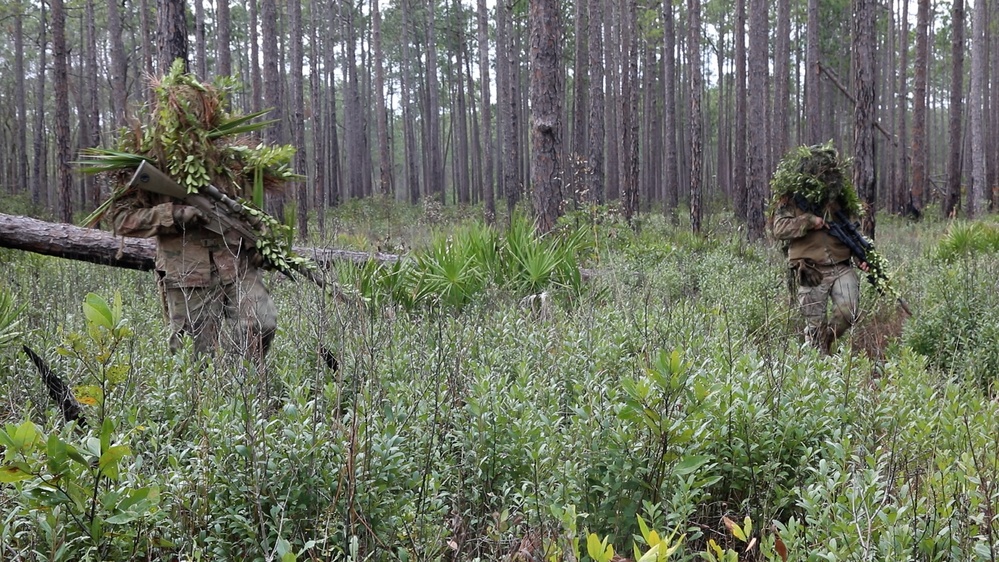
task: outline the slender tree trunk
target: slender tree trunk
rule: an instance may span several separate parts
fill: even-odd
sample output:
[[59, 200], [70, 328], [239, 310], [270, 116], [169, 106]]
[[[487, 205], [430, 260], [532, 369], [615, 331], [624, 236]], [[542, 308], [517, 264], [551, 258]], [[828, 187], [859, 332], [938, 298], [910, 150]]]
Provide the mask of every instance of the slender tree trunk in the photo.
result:
[[985, 40], [985, 29], [988, 11], [987, 3], [983, 0], [975, 3], [972, 22], [972, 64], [969, 102], [970, 110], [972, 168], [972, 187], [969, 193], [968, 218], [974, 218], [986, 211], [988, 202], [985, 154], [984, 111], [985, 75], [988, 62]]
[[[677, 89], [676, 72], [676, 44], [675, 19], [672, 2], [663, 2], [663, 9], [664, 49], [663, 70], [665, 96], [663, 101], [664, 109], [664, 132], [663, 153], [664, 157], [663, 202], [663, 209], [664, 215], [673, 216], [679, 201], [679, 188], [677, 158], [677, 129], [678, 125], [676, 100], [675, 93]], [[590, 0], [595, 2], [600, 0]]]
[[327, 171], [328, 147], [325, 129], [325, 98], [321, 91], [322, 77], [319, 37], [319, 31], [320, 19], [317, 17], [320, 1], [312, 0], [310, 7], [313, 18], [310, 30], [310, 45], [309, 54], [311, 72], [309, 76], [310, 88], [310, 103], [312, 110], [312, 136], [313, 152], [316, 156], [312, 160], [313, 166], [311, 170], [307, 168], [299, 172], [309, 175], [312, 179], [313, 189], [312, 194], [312, 206], [317, 215], [317, 228], [321, 236], [326, 233], [326, 223], [325, 219]]
[[48, 196], [47, 157], [47, 147], [45, 143], [46, 134], [45, 129], [45, 114], [46, 57], [47, 48], [46, 31], [48, 27], [46, 23], [46, 3], [42, 2], [40, 8], [40, 18], [38, 48], [39, 56], [39, 73], [36, 80], [35, 89], [35, 101], [33, 147], [32, 202], [36, 208], [44, 204], [47, 207], [51, 205]]
[[199, 0], [193, 1], [195, 23], [194, 27], [195, 45], [195, 75], [204, 80], [208, 77], [207, 64], [207, 55], [205, 25], [204, 3]]
[[532, 124], [531, 130], [532, 146], [531, 172], [533, 199], [537, 231], [545, 233], [551, 230], [562, 213], [562, 168], [559, 160], [562, 138], [562, 125], [561, 121], [563, 89], [560, 83], [559, 60], [562, 38], [558, 0], [530, 0], [530, 12], [531, 102]]
[[822, 105], [820, 79], [820, 27], [819, 0], [808, 0], [807, 15], [806, 51], [805, 105], [806, 119], [808, 126], [808, 137], [807, 144], [816, 144], [826, 141], [822, 137]]
[[859, 196], [868, 211], [864, 216], [863, 231], [870, 237], [874, 236], [876, 224], [875, 144], [874, 133], [875, 115], [874, 30], [876, 17], [872, 0], [853, 0], [853, 47], [855, 100], [854, 115], [854, 147], [853, 180]]
[[107, 0], [108, 26], [108, 37], [110, 44], [110, 66], [108, 70], [108, 79], [111, 96], [111, 110], [115, 127], [121, 127], [126, 123], [127, 101], [127, 77], [128, 69], [122, 34], [122, 20], [118, 0]]
[[24, 70], [24, 36], [23, 21], [26, 4], [23, 0], [18, 0], [13, 8], [15, 12], [14, 27], [14, 91], [14, 102], [16, 114], [13, 148], [15, 169], [10, 185], [11, 192], [16, 193], [20, 191], [22, 186], [26, 186], [28, 181], [27, 168], [27, 129], [26, 88]]
[[963, 104], [964, 100], [964, 62], [965, 52], [964, 37], [965, 19], [964, 0], [953, 0], [951, 13], [952, 29], [951, 45], [952, 63], [951, 88], [949, 106], [949, 150], [947, 187], [942, 207], [944, 218], [953, 216], [960, 203], [962, 172], [961, 161]]
[[263, 108], [263, 101], [264, 97], [262, 81], [262, 74], [260, 65], [259, 42], [259, 35], [258, 31], [259, 21], [259, 5], [258, 0], [249, 0], [249, 11], [250, 25], [249, 36], [250, 48], [250, 66], [251, 100], [250, 108], [251, 112], [260, 112]]
[[381, 13], [379, 9], [379, 0], [371, 0], [371, 7], [373, 31], [373, 41], [375, 72], [375, 83], [374, 88], [378, 153], [379, 151], [379, 173], [378, 192], [383, 196], [388, 196], [394, 192], [392, 173], [393, 164], [391, 155], [388, 132], [388, 118], [385, 97], [385, 81], [384, 56], [382, 49]]
[[774, 133], [773, 138], [774, 142], [773, 153], [777, 158], [781, 158], [790, 149], [789, 132], [790, 122], [789, 115], [790, 83], [791, 31], [790, 0], [778, 0], [777, 18], [774, 55]]
[[508, 213], [508, 218], [512, 218], [514, 209], [519, 198], [520, 188], [520, 172], [517, 159], [518, 152], [517, 131], [517, 112], [518, 102], [516, 94], [517, 89], [515, 85], [517, 77], [513, 75], [514, 57], [509, 29], [512, 25], [510, 21], [511, 5], [498, 5], [497, 9], [500, 14], [498, 20], [498, 43], [497, 50], [498, 56], [503, 57], [505, 90], [501, 97], [503, 132], [504, 136], [503, 149], [503, 181]]
[[605, 166], [606, 170], [605, 181], [606, 196], [608, 201], [620, 200], [621, 194], [621, 166], [620, 143], [622, 136], [620, 116], [621, 82], [622, 76], [621, 7], [621, 2], [607, 2], [604, 9], [606, 20], [606, 43], [605, 56], [607, 79], [607, 100], [605, 104], [606, 118], [605, 124], [607, 140]]
[[409, 0], [402, 0], [402, 41], [403, 63], [401, 83], [406, 177], [406, 185], [410, 203], [416, 204], [419, 200], [421, 193], [419, 175], [417, 168], [417, 153], [419, 149], [416, 144], [413, 106], [411, 55], [410, 38], [411, 34], [410, 23], [411, 6]]
[[621, 20], [623, 56], [622, 75], [622, 88], [620, 101], [622, 130], [621, 159], [621, 182], [625, 217], [631, 225], [639, 209], [638, 179], [639, 169], [638, 140], [639, 129], [638, 122], [638, 81], [637, 9], [635, 0], [627, 0], [622, 7]]
[[439, 198], [442, 204], [446, 201], [444, 162], [441, 140], [440, 105], [440, 88], [438, 74], [436, 36], [436, 2], [432, 2], [427, 11], [428, 21], [426, 31], [427, 53], [427, 113], [426, 118], [428, 126], [428, 158], [429, 174], [428, 189], [431, 194]]
[[341, 3], [344, 41], [343, 71], [346, 78], [344, 86], [344, 99], [345, 113], [344, 118], [347, 165], [348, 189], [350, 198], [355, 199], [364, 197], [363, 160], [363, 148], [362, 107], [356, 56], [357, 49], [356, 14], [353, 5]]
[[746, 47], [746, 0], [736, 0], [736, 28], [735, 32], [734, 77], [735, 114], [733, 168], [733, 204], [736, 217], [748, 221], [748, 192], [749, 186], [747, 168], [748, 149], [747, 144], [747, 122], [749, 110], [748, 105]]
[[589, 92], [589, 108], [587, 154], [587, 187], [589, 200], [601, 202], [605, 201], [604, 182], [604, 126], [605, 120], [604, 91], [603, 24], [603, 0], [588, 0], [588, 20], [589, 40], [588, 44]]
[[55, 107], [54, 122], [56, 151], [55, 155], [56, 165], [56, 183], [59, 200], [58, 215], [62, 221], [68, 223], [72, 222], [73, 205], [72, 200], [72, 184], [69, 163], [72, 159], [70, 147], [70, 118], [68, 72], [68, 47], [66, 39], [66, 18], [65, 7], [62, 0], [51, 0], [52, 14], [54, 73], [53, 83], [55, 99]]
[[577, 0], [574, 5], [574, 49], [573, 72], [572, 121], [571, 166], [576, 169], [576, 164], [587, 151], [586, 117], [588, 108], [587, 95], [587, 35], [588, 25], [586, 0]]
[[216, 0], [217, 4], [216, 15], [217, 20], [216, 33], [216, 47], [217, 53], [216, 76], [228, 77], [232, 75], [231, 43], [231, 18], [229, 0]]
[[495, 159], [492, 140], [492, 127], [490, 95], [488, 25], [488, 14], [485, 0], [477, 0], [477, 34], [479, 54], [480, 94], [481, 105], [480, 115], [483, 144], [482, 149], [484, 167], [483, 172], [483, 180], [484, 217], [487, 224], [494, 224], [496, 211], [495, 203], [494, 163]]
[[702, 216], [702, 180], [703, 170], [702, 107], [702, 69], [700, 52], [701, 44], [701, 9], [700, 0], [687, 0], [688, 16], [688, 34], [687, 53], [689, 72], [689, 122], [691, 155], [689, 192], [690, 196], [690, 219], [692, 231], [699, 234], [701, 230]]
[[748, 64], [748, 129], [754, 132], [753, 142], [748, 144], [747, 232], [751, 240], [757, 240], [763, 237], [765, 225], [765, 208], [767, 204], [767, 179], [768, 153], [766, 133], [766, 109], [767, 103], [766, 92], [768, 48], [767, 42], [768, 36], [767, 0], [750, 0], [749, 13], [750, 18]]
[[916, 56], [913, 107], [913, 142], [912, 181], [909, 194], [909, 213], [918, 218], [922, 213], [927, 184], [927, 115], [926, 103], [927, 97], [928, 46], [929, 10], [930, 0], [918, 0], [916, 42]]
[[[154, 54], [153, 48], [155, 44], [153, 32], [155, 31], [154, 26], [149, 19], [150, 8], [148, 0], [139, 0], [140, 10], [141, 44], [140, 48], [142, 53], [144, 76], [154, 76], [154, 57], [159, 55]], [[144, 83], [144, 87], [141, 90], [146, 101], [152, 101], [152, 91], [149, 83]]]
[[906, 206], [904, 202], [908, 200], [910, 182], [909, 163], [908, 109], [909, 105], [908, 72], [909, 35], [908, 20], [908, 0], [900, 0], [902, 7], [902, 16], [899, 21], [900, 48], [901, 56], [899, 63], [899, 73], [900, 85], [898, 93], [899, 162], [899, 182], [894, 188], [894, 206], [892, 211], [896, 213], [902, 213], [906, 211]]
[[[296, 173], [307, 174], [307, 161], [305, 134], [305, 113], [303, 68], [305, 59], [304, 54], [301, 1], [297, 0], [290, 0], [288, 4], [290, 31], [289, 37], [290, 45], [289, 77], [291, 93], [290, 108], [291, 112], [290, 127], [292, 143], [296, 150], [294, 164]], [[296, 182], [297, 216], [298, 235], [300, 240], [307, 240], [309, 235], [309, 217], [310, 203], [308, 191], [308, 177]]]
[[[101, 146], [101, 124], [100, 105], [98, 96], [99, 90], [99, 75], [97, 59], [97, 36], [94, 0], [86, 0], [85, 7], [86, 33], [86, 46], [84, 50], [83, 71], [85, 91], [83, 93], [86, 112], [80, 118], [87, 121], [87, 136], [83, 138], [81, 145], [91, 147]], [[83, 179], [89, 206], [94, 209], [101, 204], [101, 198], [100, 185], [97, 178], [91, 175], [87, 175]]]
[[277, 39], [278, 35], [278, 17], [276, 0], [260, 0], [261, 35], [263, 62], [263, 98], [267, 108], [271, 108], [268, 118], [276, 121], [265, 130], [265, 140], [270, 143], [281, 144], [285, 140], [281, 137], [283, 114], [283, 106], [280, 92], [281, 86], [281, 76], [279, 72]]

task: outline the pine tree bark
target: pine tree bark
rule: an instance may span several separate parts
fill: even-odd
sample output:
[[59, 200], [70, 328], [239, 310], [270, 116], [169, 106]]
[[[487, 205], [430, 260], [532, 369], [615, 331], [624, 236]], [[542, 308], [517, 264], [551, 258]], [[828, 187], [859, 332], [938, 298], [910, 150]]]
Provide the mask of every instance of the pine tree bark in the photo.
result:
[[951, 88], [949, 104], [949, 147], [947, 188], [942, 205], [943, 217], [952, 217], [960, 204], [962, 172], [961, 160], [963, 131], [962, 126], [964, 95], [964, 64], [965, 50], [964, 39], [965, 17], [964, 0], [953, 0], [951, 15], [952, 26], [951, 45], [952, 70], [951, 77]]
[[217, 20], [216, 33], [216, 54], [217, 58], [216, 69], [216, 76], [225, 77], [232, 75], [231, 38], [231, 16], [229, 0], [216, 0], [217, 4], [216, 15]]
[[[251, 90], [250, 103], [250, 111], [255, 113], [263, 110], [263, 99], [264, 99], [262, 74], [260, 62], [259, 45], [259, 34], [258, 29], [260, 16], [259, 11], [259, 4], [258, 0], [249, 0], [249, 11], [250, 27], [249, 31], [250, 77]], [[332, 51], [332, 43], [329, 50]], [[330, 58], [332, 61], [332, 54]]]
[[108, 70], [108, 79], [111, 96], [111, 107], [113, 123], [117, 129], [126, 123], [127, 111], [127, 77], [128, 69], [122, 34], [122, 21], [118, 0], [107, 0], [108, 33], [110, 45], [110, 66]]
[[791, 32], [790, 0], [777, 0], [777, 18], [774, 54], [774, 130], [773, 139], [774, 143], [773, 152], [777, 158], [781, 158], [790, 149], [790, 120], [789, 116], [790, 82]]
[[45, 141], [45, 92], [47, 79], [46, 66], [46, 58], [47, 46], [46, 31], [48, 27], [46, 20], [46, 3], [42, 2], [40, 8], [40, 18], [38, 46], [39, 50], [39, 67], [40, 71], [36, 79], [35, 90], [35, 103], [33, 133], [33, 163], [31, 193], [33, 206], [38, 207], [43, 204], [49, 205], [47, 168], [47, 153]]
[[744, 221], [748, 219], [747, 129], [748, 109], [748, 95], [746, 81], [747, 74], [746, 53], [746, 0], [736, 0], [736, 16], [734, 67], [734, 94], [735, 102], [733, 156], [733, 186], [732, 184], [734, 213], [736, 217]]
[[687, 0], [688, 32], [687, 53], [689, 72], [689, 120], [691, 161], [690, 162], [689, 208], [691, 228], [695, 234], [700, 234], [702, 225], [702, 181], [703, 169], [702, 106], [702, 89], [703, 77], [700, 51], [701, 45], [701, 9], [700, 0]]
[[898, 165], [899, 173], [898, 182], [893, 188], [893, 195], [894, 204], [891, 208], [893, 213], [905, 213], [908, 198], [910, 181], [909, 169], [909, 153], [908, 116], [909, 112], [908, 65], [909, 39], [908, 16], [908, 0], [900, 0], [902, 7], [902, 15], [899, 21], [899, 34], [901, 39], [899, 49], [900, 53], [899, 68], [897, 74], [899, 79], [898, 98], [897, 106], [899, 139], [898, 148]]
[[766, 0], [750, 0], [749, 11], [750, 24], [748, 61], [748, 129], [754, 132], [753, 142], [748, 144], [747, 232], [750, 240], [758, 240], [764, 236], [765, 220], [765, 208], [767, 204], [767, 181], [768, 151], [766, 131], [766, 111], [767, 101], [766, 94], [768, 47], [768, 4]]
[[479, 58], [479, 76], [481, 105], [479, 115], [481, 122], [483, 166], [483, 179], [484, 220], [488, 224], [494, 224], [496, 214], [495, 201], [494, 164], [495, 158], [492, 139], [492, 120], [491, 116], [489, 60], [488, 29], [488, 13], [485, 0], [477, 0], [477, 34]]
[[863, 230], [867, 236], [874, 238], [877, 200], [875, 177], [875, 120], [874, 31], [877, 17], [871, 0], [853, 0], [853, 55], [855, 99], [854, 114], [854, 146], [853, 181], [859, 197], [868, 211], [864, 216]]
[[24, 35], [23, 22], [26, 3], [22, 0], [18, 0], [14, 6], [14, 87], [15, 123], [14, 152], [13, 156], [15, 169], [10, 184], [10, 193], [16, 193], [20, 190], [20, 186], [26, 185], [28, 180], [27, 170], [28, 166], [27, 151], [27, 129], [26, 88], [24, 70]]
[[587, 12], [587, 4], [585, 0], [579, 0], [574, 3], [574, 50], [573, 73], [572, 118], [572, 140], [570, 149], [571, 153], [570, 165], [575, 169], [577, 161], [582, 159], [587, 150], [586, 116], [588, 107], [587, 96], [587, 76], [588, 72], [587, 63], [587, 40], [588, 20], [586, 16]]
[[559, 157], [562, 139], [562, 98], [564, 94], [560, 80], [559, 56], [562, 38], [558, 0], [531, 0], [529, 9], [531, 76], [530, 86], [532, 119], [531, 128], [532, 149], [531, 170], [532, 189], [537, 231], [544, 233], [551, 231], [562, 212], [562, 169]]
[[622, 5], [621, 19], [623, 63], [621, 67], [622, 81], [620, 102], [621, 128], [621, 185], [625, 218], [632, 225], [638, 210], [638, 176], [639, 170], [638, 147], [638, 98], [637, 87], [638, 69], [637, 36], [636, 32], [637, 22], [637, 9], [635, 0], [628, 0]]
[[[985, 35], [988, 13], [987, 2], [979, 1], [975, 3], [972, 22], [972, 60], [971, 79], [969, 96], [971, 139], [972, 171], [972, 186], [969, 193], [968, 218], [973, 219], [987, 210], [987, 193], [984, 122], [986, 117], [984, 111], [985, 75], [987, 62], [987, 49]], [[920, 8], [922, 11], [922, 3], [929, 0], [921, 0]], [[914, 148], [914, 160], [918, 154]]]
[[606, 132], [605, 185], [606, 197], [608, 201], [621, 200], [621, 143], [622, 135], [620, 117], [620, 104], [622, 72], [621, 11], [621, 1], [605, 3], [606, 28], [605, 57], [607, 81], [605, 107], [606, 116], [605, 125]]
[[497, 52], [504, 67], [504, 90], [500, 97], [501, 115], [500, 119], [503, 127], [503, 183], [507, 209], [508, 219], [512, 218], [514, 210], [520, 194], [520, 170], [518, 162], [518, 145], [517, 134], [518, 106], [516, 82], [517, 78], [513, 75], [514, 57], [509, 28], [512, 27], [510, 20], [511, 6], [503, 4], [496, 7], [499, 13], [498, 22], [498, 41]]
[[55, 109], [54, 117], [56, 176], [56, 189], [58, 196], [58, 215], [62, 221], [68, 223], [72, 222], [73, 205], [72, 186], [69, 163], [72, 159], [70, 144], [70, 117], [68, 73], [68, 47], [66, 39], [66, 14], [63, 0], [52, 0], [52, 34], [54, 71], [53, 82]]
[[200, 1], [193, 1], [195, 23], [194, 27], [195, 49], [195, 69], [194, 74], [204, 81], [208, 75], [207, 68], [207, 52], [206, 43], [204, 3]]
[[806, 58], [805, 97], [805, 109], [808, 132], [807, 144], [816, 144], [824, 142], [822, 130], [822, 105], [820, 79], [820, 23], [819, 0], [808, 0], [807, 9]]
[[402, 0], [402, 46], [403, 58], [401, 74], [401, 88], [404, 140], [406, 180], [406, 188], [410, 203], [415, 204], [419, 201], [421, 194], [420, 183], [416, 160], [418, 151], [415, 134], [412, 79], [411, 32], [410, 15], [412, 9], [409, 0]]
[[426, 81], [427, 91], [427, 113], [425, 117], [428, 129], [427, 134], [428, 143], [426, 163], [430, 172], [428, 178], [428, 192], [439, 199], [442, 204], [446, 201], [444, 162], [441, 140], [440, 105], [440, 90], [437, 60], [438, 55], [436, 43], [437, 37], [435, 11], [435, 3], [431, 3], [427, 11], [428, 16], [425, 39], [427, 46]]
[[[677, 105], [675, 93], [677, 85], [676, 76], [676, 44], [675, 19], [672, 2], [663, 2], [664, 50], [663, 54], [664, 106], [664, 120], [663, 127], [664, 131], [663, 150], [664, 159], [663, 180], [663, 211], [665, 216], [673, 216], [678, 205], [679, 199], [679, 187], [677, 161]], [[600, 0], [590, 0], [595, 3]]]
[[160, 74], [165, 74], [176, 59], [183, 61], [184, 71], [188, 71], [188, 59], [187, 26], [184, 0], [157, 0], [157, 68]]
[[297, 207], [296, 220], [299, 240], [307, 240], [309, 235], [309, 218], [310, 202], [308, 186], [309, 179], [312, 175], [307, 168], [308, 159], [306, 153], [305, 126], [304, 81], [302, 69], [304, 65], [304, 52], [301, 2], [297, 0], [290, 0], [288, 4], [290, 31], [288, 39], [290, 41], [289, 60], [291, 98], [290, 102], [290, 128], [292, 144], [295, 148], [294, 167], [296, 172], [307, 177], [295, 182], [294, 187], [296, 191]]
[[377, 138], [379, 158], [379, 172], [378, 191], [380, 195], [387, 197], [394, 193], [392, 169], [393, 165], [390, 148], [388, 130], [388, 119], [385, 95], [385, 81], [384, 54], [382, 48], [382, 20], [379, 5], [379, 0], [372, 0], [371, 5], [373, 42], [375, 71], [375, 82], [374, 86]]
[[916, 54], [913, 96], [912, 180], [909, 193], [909, 213], [916, 218], [922, 214], [927, 183], [926, 169], [927, 163], [927, 116], [926, 103], [927, 99], [928, 39], [930, 0], [918, 0], [917, 7]]
[[587, 160], [587, 187], [589, 200], [603, 203], [605, 199], [604, 183], [604, 133], [605, 129], [604, 86], [603, 11], [603, 0], [589, 0], [588, 5], [588, 60], [589, 76]]

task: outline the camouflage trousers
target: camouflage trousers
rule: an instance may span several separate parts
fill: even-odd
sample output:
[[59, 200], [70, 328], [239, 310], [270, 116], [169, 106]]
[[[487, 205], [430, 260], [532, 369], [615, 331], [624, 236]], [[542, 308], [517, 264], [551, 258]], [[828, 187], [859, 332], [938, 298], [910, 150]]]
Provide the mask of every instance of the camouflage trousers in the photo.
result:
[[[170, 349], [175, 352], [182, 346], [184, 334], [191, 336], [196, 354], [213, 354], [220, 346], [246, 357], [262, 361], [268, 350], [276, 332], [277, 312], [272, 299], [262, 280], [262, 271], [252, 267], [232, 283], [217, 283], [204, 287], [163, 288], [166, 312], [171, 330]], [[227, 333], [222, 333], [221, 326], [224, 319], [232, 323], [232, 329]]]
[[800, 310], [806, 322], [805, 333], [806, 341], [825, 353], [829, 353], [833, 343], [854, 325], [859, 315], [859, 279], [850, 262], [826, 266], [815, 266], [821, 274], [821, 282], [815, 286], [799, 286], [797, 295]]

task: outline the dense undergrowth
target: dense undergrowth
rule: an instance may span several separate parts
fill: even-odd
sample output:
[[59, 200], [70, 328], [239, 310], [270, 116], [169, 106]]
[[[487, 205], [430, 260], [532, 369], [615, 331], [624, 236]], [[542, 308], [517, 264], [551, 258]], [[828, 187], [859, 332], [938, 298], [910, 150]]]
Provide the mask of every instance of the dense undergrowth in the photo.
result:
[[[154, 282], [144, 274], [11, 252], [0, 253], [0, 291], [11, 294], [20, 324], [0, 333], [0, 444], [5, 454], [0, 483], [0, 560], [609, 560], [608, 545], [629, 557], [676, 531], [672, 560], [698, 560], [707, 549], [737, 549], [741, 560], [992, 560], [999, 555], [999, 407], [993, 391], [999, 366], [999, 258], [988, 244], [963, 244], [947, 223], [910, 223], [884, 218], [879, 225], [878, 246], [896, 265], [895, 277], [916, 316], [907, 320], [869, 289], [863, 295], [864, 318], [833, 356], [824, 358], [802, 344], [797, 316], [790, 308], [781, 255], [774, 247], [745, 243], [729, 216], [713, 215], [702, 238], [648, 217], [637, 234], [607, 211], [582, 213], [565, 218], [557, 237], [524, 241], [522, 231], [476, 227], [449, 209], [354, 205], [331, 221], [331, 244], [369, 250], [412, 251], [415, 257], [399, 266], [336, 269], [348, 298], [327, 300], [311, 285], [272, 278], [281, 327], [266, 373], [224, 356], [204, 368], [168, 353]], [[87, 429], [65, 426], [19, 343], [39, 351], [87, 404]], [[512, 248], [532, 248], [534, 266], [554, 274], [534, 278]], [[751, 520], [752, 548], [725, 522]], [[565, 275], [565, 263], [592, 271], [584, 282]], [[944, 258], [939, 251], [949, 243], [964, 249]]]

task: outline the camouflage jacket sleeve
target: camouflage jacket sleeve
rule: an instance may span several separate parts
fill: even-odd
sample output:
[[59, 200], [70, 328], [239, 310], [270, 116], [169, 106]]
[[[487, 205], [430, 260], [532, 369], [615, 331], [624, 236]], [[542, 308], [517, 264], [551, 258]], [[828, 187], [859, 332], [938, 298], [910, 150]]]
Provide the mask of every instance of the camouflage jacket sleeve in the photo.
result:
[[779, 204], [774, 213], [773, 226], [772, 230], [774, 237], [779, 240], [790, 240], [803, 237], [811, 230], [811, 223], [815, 215], [801, 210], [791, 201], [787, 201]]
[[177, 232], [173, 217], [173, 203], [168, 201], [162, 202], [153, 200], [146, 193], [130, 193], [120, 197], [115, 203], [112, 213], [112, 218], [115, 234], [133, 237], [148, 237]]

